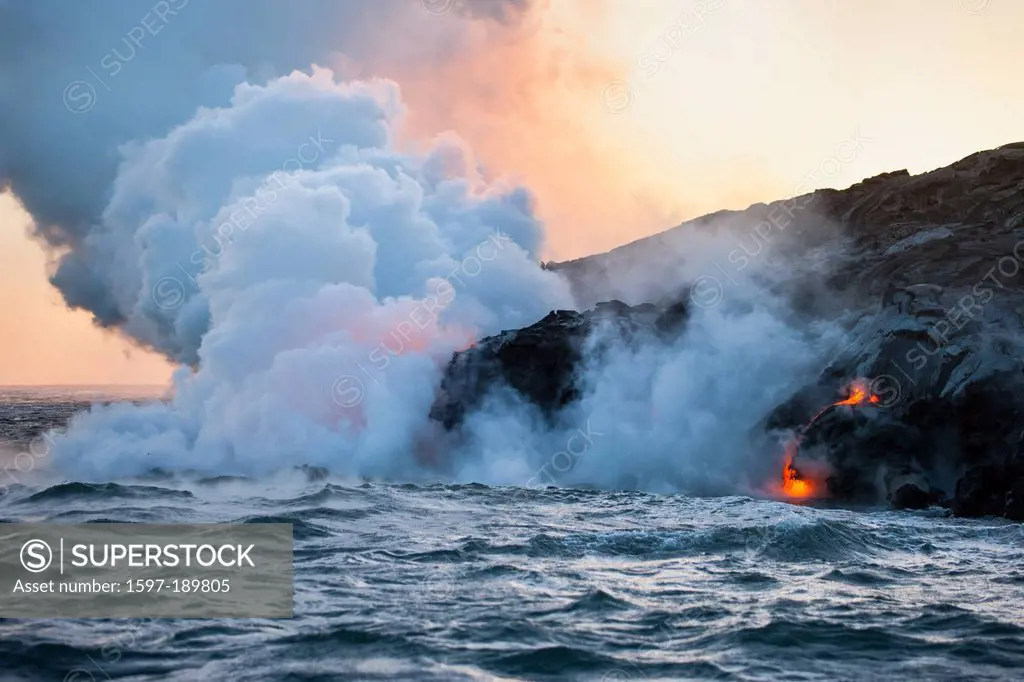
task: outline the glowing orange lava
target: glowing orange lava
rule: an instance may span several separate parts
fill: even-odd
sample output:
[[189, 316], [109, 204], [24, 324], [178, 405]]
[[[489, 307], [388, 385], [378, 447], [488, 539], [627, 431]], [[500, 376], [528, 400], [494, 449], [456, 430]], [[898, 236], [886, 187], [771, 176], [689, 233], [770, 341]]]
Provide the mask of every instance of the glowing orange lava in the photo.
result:
[[799, 471], [792, 466], [793, 457], [799, 445], [799, 438], [795, 438], [786, 446], [787, 454], [783, 472], [783, 477], [782, 492], [788, 497], [800, 499], [814, 496], [815, 488], [813, 483], [802, 476]]
[[846, 405], [860, 405], [866, 401], [872, 403], [878, 403], [880, 399], [877, 395], [870, 393], [867, 384], [862, 380], [858, 380], [851, 384], [850, 391], [850, 396], [844, 400], [833, 403], [833, 406]]
[[865, 397], [865, 392], [863, 388], [855, 386], [851, 390], [851, 394], [847, 399], [835, 402], [833, 405], [856, 405], [862, 403]]
[[782, 493], [789, 498], [799, 499], [814, 497], [814, 484], [805, 478], [801, 477], [800, 472], [793, 468], [792, 463], [786, 463], [785, 468], [782, 469]]
[[787, 496], [798, 499], [810, 497], [814, 495], [814, 488], [812, 484], [806, 480], [797, 477], [801, 474], [789, 465], [784, 471], [784, 478], [783, 491]]
[[833, 407], [845, 405], [856, 406], [866, 403], [876, 404], [880, 402], [879, 396], [870, 391], [868, 383], [864, 380], [858, 379], [851, 383], [848, 398], [832, 403], [821, 410], [785, 445], [785, 457], [782, 475], [782, 492], [787, 498], [800, 499], [814, 497], [819, 487], [815, 482], [807, 478], [792, 465], [801, 443], [803, 434], [820, 416]]

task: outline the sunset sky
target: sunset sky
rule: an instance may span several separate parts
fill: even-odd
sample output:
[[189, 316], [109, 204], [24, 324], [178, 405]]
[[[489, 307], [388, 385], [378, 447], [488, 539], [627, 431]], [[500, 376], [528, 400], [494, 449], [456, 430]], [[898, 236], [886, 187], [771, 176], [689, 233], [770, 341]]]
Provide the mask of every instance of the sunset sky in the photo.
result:
[[[904, 168], [916, 173], [948, 164], [975, 151], [1024, 139], [1024, 90], [1019, 88], [1024, 4], [1011, 0], [863, 0], [856, 2], [713, 0], [653, 0], [595, 3], [584, 0], [552, 0], [537, 38], [514, 50], [494, 49], [439, 75], [411, 68], [396, 76], [411, 105], [409, 136], [450, 126], [466, 138], [488, 169], [516, 176], [534, 192], [548, 231], [548, 258], [563, 259], [602, 251], [719, 208], [739, 208], [821, 187], [843, 187], [877, 173]], [[86, 312], [69, 312], [46, 280], [48, 254], [28, 236], [30, 220], [11, 195], [0, 195], [0, 306], [0, 384], [146, 384], [166, 382], [172, 369], [164, 360], [93, 327]], [[415, 104], [435, 101], [443, 79], [444, 112], [436, 114]], [[478, 84], [493, 82], [497, 97], [484, 97]], [[559, 68], [549, 68], [552, 55], [559, 55]], [[344, 72], [342, 62], [324, 65]]]

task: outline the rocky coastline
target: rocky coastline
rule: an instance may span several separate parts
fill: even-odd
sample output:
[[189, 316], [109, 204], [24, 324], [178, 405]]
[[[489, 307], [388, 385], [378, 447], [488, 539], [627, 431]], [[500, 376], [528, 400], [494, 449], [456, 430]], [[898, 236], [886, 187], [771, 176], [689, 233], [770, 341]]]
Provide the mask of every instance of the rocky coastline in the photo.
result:
[[[855, 504], [883, 501], [898, 509], [944, 505], [959, 517], [998, 516], [1024, 521], [1024, 297], [1024, 142], [973, 154], [947, 167], [916, 176], [902, 170], [867, 179], [845, 190], [823, 190], [790, 199], [706, 216], [604, 254], [546, 266], [569, 279], [585, 312], [555, 311], [533, 325], [486, 338], [451, 359], [431, 416], [448, 431], [457, 430], [462, 418], [497, 383], [509, 386], [549, 415], [580, 398], [575, 378], [584, 343], [603, 325], [612, 325], [627, 343], [685, 334], [693, 299], [694, 281], [670, 281], [672, 245], [703, 230], [730, 231], [755, 243], [772, 241], [775, 252], [795, 259], [812, 249], [828, 254], [823, 265], [794, 279], [788, 292], [795, 308], [810, 318], [841, 312], [853, 341], [822, 368], [816, 380], [787, 397], [763, 420], [763, 431], [796, 430], [802, 434], [793, 458], [796, 469], [824, 461], [829, 472], [822, 492], [831, 502]], [[663, 286], [626, 298], [615, 284], [623, 273], [649, 268]], [[838, 405], [811, 419], [855, 381], [866, 381], [872, 397], [864, 406]]]

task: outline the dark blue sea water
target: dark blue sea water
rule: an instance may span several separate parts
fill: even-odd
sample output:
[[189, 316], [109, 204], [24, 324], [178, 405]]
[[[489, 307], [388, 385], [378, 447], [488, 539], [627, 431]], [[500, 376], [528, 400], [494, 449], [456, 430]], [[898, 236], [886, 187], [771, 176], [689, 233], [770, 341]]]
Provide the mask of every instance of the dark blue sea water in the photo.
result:
[[[0, 485], [0, 518], [4, 521], [291, 522], [295, 537], [295, 618], [290, 620], [0, 621], [0, 680], [703, 680], [869, 680], [1020, 679], [1024, 674], [1024, 526], [1000, 520], [959, 520], [934, 512], [821, 509], [739, 497], [705, 498], [587, 490], [494, 488], [480, 485], [385, 485], [333, 479], [311, 470], [270, 480], [156, 478], [143, 481], [37, 483], [31, 474]], [[19, 448], [39, 425], [63, 421], [82, 399], [80, 393], [14, 393], [0, 391], [0, 426], [10, 448]]]

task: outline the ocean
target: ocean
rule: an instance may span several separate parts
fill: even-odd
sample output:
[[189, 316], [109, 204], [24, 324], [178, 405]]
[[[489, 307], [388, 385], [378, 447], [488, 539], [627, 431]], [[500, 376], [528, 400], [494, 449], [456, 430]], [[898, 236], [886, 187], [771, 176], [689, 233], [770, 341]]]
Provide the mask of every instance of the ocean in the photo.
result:
[[264, 480], [229, 478], [187, 479], [161, 471], [141, 480], [65, 481], [46, 469], [45, 450], [17, 458], [43, 429], [59, 425], [94, 400], [140, 400], [155, 395], [151, 389], [0, 389], [0, 448], [6, 452], [5, 479], [0, 485], [0, 521], [16, 522], [286, 522], [294, 525], [295, 617], [289, 620], [0, 620], [0, 681], [13, 680], [537, 680], [1020, 680], [1024, 666], [1024, 526], [999, 519], [959, 520], [938, 509], [919, 512], [831, 508], [738, 497], [702, 498], [631, 491], [408, 484], [344, 480], [311, 468]]

